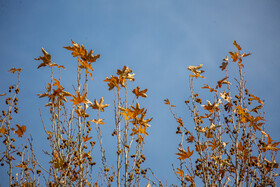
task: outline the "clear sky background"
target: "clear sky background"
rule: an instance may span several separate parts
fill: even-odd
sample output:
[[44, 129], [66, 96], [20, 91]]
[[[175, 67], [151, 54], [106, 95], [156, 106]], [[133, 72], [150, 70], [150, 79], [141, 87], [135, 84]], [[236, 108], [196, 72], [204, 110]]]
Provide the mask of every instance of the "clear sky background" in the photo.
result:
[[[50, 72], [48, 68], [36, 69], [39, 63], [33, 59], [41, 54], [41, 46], [50, 53], [54, 62], [66, 67], [62, 75], [62, 85], [73, 93], [71, 85], [75, 82], [76, 68], [76, 61], [69, 52], [61, 47], [71, 45], [70, 39], [83, 45], [88, 49], [93, 49], [96, 54], [101, 54], [101, 58], [93, 66], [94, 70], [93, 75], [94, 80], [89, 83], [89, 99], [93, 100], [104, 96], [105, 103], [113, 104], [113, 92], [108, 92], [107, 84], [103, 80], [108, 76], [116, 73], [116, 70], [128, 65], [134, 71], [136, 80], [132, 85], [131, 90], [137, 86], [148, 89], [148, 98], [140, 100], [141, 106], [148, 108], [148, 117], [154, 118], [149, 129], [144, 150], [147, 158], [146, 166], [151, 167], [159, 178], [164, 182], [179, 184], [172, 170], [171, 163], [178, 164], [177, 155], [178, 138], [175, 133], [177, 125], [163, 101], [166, 97], [177, 106], [176, 110], [183, 119], [185, 124], [192, 125], [188, 110], [184, 103], [189, 95], [187, 65], [193, 65], [204, 64], [206, 80], [197, 80], [201, 84], [206, 83], [212, 85], [225, 76], [220, 73], [219, 66], [229, 50], [236, 50], [232, 44], [235, 39], [240, 44], [245, 52], [249, 52], [253, 54], [244, 60], [248, 89], [254, 94], [265, 100], [266, 121], [267, 129], [273, 140], [280, 141], [279, 106], [279, 99], [280, 91], [279, 87], [280, 21], [280, 2], [276, 0], [250, 0], [246, 1], [204, 0], [150, 0], [132, 1], [127, 0], [111, 1], [107, 0], [97, 1], [90, 0], [70, 1], [55, 0], [46, 1], [32, 0], [28, 1], [20, 0], [7, 1], [0, 0], [0, 54], [1, 58], [0, 69], [1, 93], [7, 91], [10, 84], [16, 80], [7, 70], [13, 67], [22, 67], [21, 86], [19, 106], [18, 122], [27, 126], [27, 133], [33, 134], [35, 151], [39, 154], [39, 160], [47, 164], [49, 158], [44, 155], [41, 150], [48, 147], [40, 118], [39, 107], [44, 114], [44, 119], [48, 119], [48, 111], [43, 107], [47, 100], [37, 98], [37, 93], [44, 93], [44, 85], [49, 79]], [[102, 114], [107, 123], [104, 127], [104, 143], [109, 158], [113, 121], [112, 108]], [[0, 182], [4, 187], [7, 183], [7, 174], [1, 169]], [[5, 102], [1, 100], [1, 108], [5, 106]]]

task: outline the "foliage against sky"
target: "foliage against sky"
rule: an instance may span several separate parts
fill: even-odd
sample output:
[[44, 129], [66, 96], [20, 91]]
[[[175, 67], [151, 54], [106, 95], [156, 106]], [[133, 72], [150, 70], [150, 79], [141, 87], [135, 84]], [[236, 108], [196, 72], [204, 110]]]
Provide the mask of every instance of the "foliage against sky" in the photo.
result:
[[[147, 163], [151, 163], [154, 168], [158, 168], [158, 176], [163, 178], [170, 175], [170, 183], [175, 180], [170, 169], [166, 170], [163, 168], [171, 168], [170, 163], [165, 161], [179, 157], [173, 153], [179, 152], [174, 145], [176, 141], [175, 135], [167, 138], [172, 131], [176, 132], [176, 127], [162, 101], [166, 96], [175, 103], [183, 103], [188, 92], [187, 85], [187, 66], [203, 64], [207, 71], [203, 74], [208, 84], [224, 77], [216, 77], [219, 65], [222, 61], [226, 52], [232, 48], [232, 41], [237, 40], [242, 47], [249, 49], [253, 55], [247, 58], [245, 65], [246, 69], [250, 70], [246, 75], [248, 86], [260, 97], [265, 99], [266, 122], [270, 133], [272, 137], [278, 137], [279, 126], [278, 117], [279, 91], [278, 84], [280, 67], [278, 61], [279, 45], [279, 9], [280, 5], [278, 1], [253, 1], [249, 2], [237, 1], [228, 2], [222, 1], [201, 3], [193, 1], [186, 2], [182, 1], [173, 2], [169, 1], [144, 1], [138, 2], [122, 1], [117, 3], [111, 2], [84, 1], [77, 3], [73, 1], [63, 2], [42, 2], [34, 1], [26, 2], [17, 0], [12, 2], [8, 1], [0, 1], [0, 35], [2, 43], [1, 48], [1, 69], [7, 70], [13, 67], [22, 67], [21, 94], [22, 109], [28, 107], [28, 110], [20, 110], [20, 118], [31, 132], [35, 141], [35, 149], [39, 151], [46, 145], [41, 139], [43, 132], [38, 109], [45, 104], [37, 98], [36, 94], [41, 93], [41, 85], [49, 74], [47, 70], [37, 71], [38, 64], [33, 59], [41, 53], [40, 48], [43, 47], [54, 56], [54, 61], [66, 67], [67, 71], [62, 74], [70, 79], [65, 82], [65, 87], [71, 88], [72, 84], [71, 76], [76, 70], [72, 64], [73, 60], [61, 46], [65, 46], [71, 38], [101, 54], [100, 63], [94, 64], [93, 79], [90, 86], [97, 89], [92, 90], [93, 98], [99, 98], [103, 96], [105, 101], [112, 99], [103, 80], [109, 75], [114, 74], [115, 70], [127, 64], [134, 71], [140, 90], [148, 87], [147, 98], [143, 103], [149, 104], [149, 110], [154, 118], [152, 122], [145, 150], [148, 158]], [[8, 88], [9, 73], [5, 72], [1, 74], [1, 87]], [[183, 114], [186, 112], [185, 104], [177, 105], [178, 111]], [[105, 122], [110, 125], [110, 120]], [[108, 135], [112, 134], [108, 129]], [[110, 139], [106, 144], [110, 145]], [[29, 103], [33, 103], [32, 108]]]

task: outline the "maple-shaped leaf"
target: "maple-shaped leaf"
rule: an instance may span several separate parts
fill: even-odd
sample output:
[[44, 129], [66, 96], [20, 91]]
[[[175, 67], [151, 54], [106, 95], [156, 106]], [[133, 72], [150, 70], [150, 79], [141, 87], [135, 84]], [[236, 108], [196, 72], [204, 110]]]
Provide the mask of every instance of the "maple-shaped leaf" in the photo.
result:
[[83, 45], [79, 45], [78, 43], [73, 42], [72, 38], [71, 41], [73, 46], [69, 46], [63, 47], [66, 49], [72, 51], [73, 58], [74, 57], [80, 56], [82, 60], [90, 62], [95, 62], [96, 60], [96, 59], [100, 58], [100, 54], [96, 55], [93, 55], [93, 50], [89, 50], [91, 51], [89, 52], [85, 49]]
[[55, 86], [57, 86], [59, 90], [60, 89], [64, 89], [61, 85], [59, 80], [58, 80], [54, 78], [52, 79], [56, 82], [52, 85]]
[[10, 72], [10, 71], [14, 74], [16, 72], [21, 72], [22, 68], [17, 68], [19, 69], [13, 68], [12, 68], [7, 71]]
[[97, 119], [99, 120], [94, 119], [90, 121], [93, 122], [97, 124], [103, 125], [107, 123], [103, 122], [104, 119]]
[[84, 142], [86, 142], [92, 138], [93, 137], [88, 137], [88, 135], [84, 136], [86, 137], [83, 136], [82, 138]]
[[110, 105], [108, 104], [103, 104], [104, 101], [102, 96], [100, 100], [99, 102], [99, 104], [95, 98], [94, 103], [95, 104], [90, 106], [94, 109], [101, 110], [99, 111], [104, 112], [104, 108], [108, 107]]
[[120, 88], [118, 84], [120, 83], [118, 82], [120, 82], [118, 77], [112, 76], [110, 78], [106, 77], [106, 80], [105, 78], [104, 82], [108, 82], [109, 90], [112, 90], [115, 86], [119, 91]]
[[196, 148], [195, 148], [197, 152], [204, 151], [207, 147], [207, 145], [205, 141], [202, 145], [195, 145]]
[[209, 89], [210, 92], [217, 92], [217, 90], [215, 90], [215, 89], [210, 87], [209, 85], [205, 84], [204, 83], [205, 86], [200, 88], [205, 89]]
[[132, 110], [131, 109], [132, 114], [131, 118], [134, 119], [137, 115], [141, 114], [144, 110], [144, 108], [142, 108], [141, 110], [140, 105], [137, 101], [135, 108], [134, 106], [131, 106]]
[[43, 51], [44, 56], [40, 56], [37, 58], [34, 59], [37, 60], [42, 60], [43, 61], [37, 68], [38, 70], [41, 66], [42, 67], [49, 65], [50, 65], [51, 61], [51, 55], [47, 52], [43, 49], [45, 48], [42, 48], [42, 53]]
[[191, 135], [185, 140], [189, 143], [193, 143], [195, 137], [192, 135]]
[[177, 107], [175, 105], [171, 105], [169, 99], [165, 99], [164, 101], [165, 103], [163, 104], [166, 104], [170, 106], [171, 107]]
[[121, 110], [120, 114], [122, 114], [125, 118], [125, 120], [130, 120], [128, 119], [134, 118], [133, 111], [131, 109], [127, 108], [125, 109], [119, 106], [120, 111]]
[[21, 126], [17, 124], [16, 123], [16, 127], [19, 128], [15, 131], [13, 132], [16, 134], [20, 137], [22, 137], [22, 136], [26, 131], [26, 126], [23, 125]]
[[216, 149], [216, 148], [220, 146], [220, 142], [216, 141], [216, 140], [213, 136], [213, 140], [212, 141], [208, 141], [209, 145], [209, 148], [210, 146], [212, 151]]
[[236, 62], [239, 58], [239, 56], [237, 52], [232, 53], [234, 52], [229, 52], [229, 54], [230, 54], [233, 61], [234, 62]]
[[195, 78], [199, 77], [204, 78], [206, 77], [199, 75], [205, 71], [203, 70], [198, 70], [202, 68], [203, 64], [198, 65], [200, 66], [188, 66], [188, 68], [187, 69], [191, 71], [191, 72], [195, 74], [193, 75], [190, 74], [190, 77], [197, 77]]
[[78, 60], [80, 63], [79, 67], [82, 69], [88, 69], [92, 71], [93, 71], [93, 69], [90, 62], [89, 64], [87, 61], [78, 59]]
[[182, 178], [186, 177], [185, 176], [184, 171], [178, 168], [177, 167], [177, 171], [174, 172], [176, 173]]
[[187, 147], [187, 153], [184, 149], [178, 148], [179, 151], [180, 152], [175, 154], [179, 156], [178, 160], [179, 159], [182, 160], [190, 157], [193, 153], [193, 151], [191, 151], [190, 152], [189, 147]]
[[264, 117], [259, 116], [255, 117], [254, 117], [250, 115], [250, 116], [247, 117], [247, 118], [250, 122], [249, 126], [253, 127], [254, 131], [258, 130], [261, 131], [262, 131], [261, 126], [265, 123], [259, 123], [259, 121], [265, 121]]
[[223, 79], [218, 81], [217, 83], [218, 85], [217, 84], [216, 89], [219, 88], [221, 88], [223, 84], [232, 84], [227, 80], [225, 80], [229, 78], [230, 77], [226, 77], [224, 78]]
[[270, 135], [268, 135], [267, 140], [267, 144], [262, 148], [260, 149], [264, 152], [266, 152], [268, 150], [274, 151], [278, 151], [280, 149], [276, 147], [278, 146], [280, 142], [275, 142], [271, 139]]
[[72, 95], [70, 95], [74, 98], [71, 100], [69, 100], [73, 102], [73, 105], [75, 105], [83, 103], [88, 103], [88, 100], [86, 98], [87, 92], [83, 94], [83, 95], [82, 97], [78, 91], [76, 91], [76, 96]]
[[217, 101], [212, 104], [211, 103], [211, 102], [207, 100], [207, 105], [201, 105], [204, 109], [210, 111], [208, 112], [212, 113], [219, 110], [219, 105], [221, 104], [221, 100], [219, 98], [218, 101]]
[[132, 92], [136, 95], [137, 99], [139, 99], [137, 98], [141, 96], [142, 97], [147, 97], [146, 93], [148, 90], [149, 89], [145, 89], [141, 91], [140, 92], [140, 87], [137, 86], [136, 89], [135, 88]]
[[141, 117], [139, 118], [136, 114], [135, 116], [133, 111], [131, 111], [132, 115], [129, 115], [132, 117], [129, 117], [134, 119], [134, 120], [130, 122], [135, 125], [138, 124], [142, 126], [149, 127], [151, 126], [148, 124], [153, 118], [147, 119], [145, 119], [146, 114], [147, 110], [145, 110], [145, 111], [141, 113]]
[[129, 74], [133, 71], [127, 66], [124, 66], [122, 70], [117, 69], [119, 70], [117, 70], [117, 75], [120, 75], [118, 76], [128, 80], [133, 81], [135, 80], [133, 76], [135, 75], [133, 74]]

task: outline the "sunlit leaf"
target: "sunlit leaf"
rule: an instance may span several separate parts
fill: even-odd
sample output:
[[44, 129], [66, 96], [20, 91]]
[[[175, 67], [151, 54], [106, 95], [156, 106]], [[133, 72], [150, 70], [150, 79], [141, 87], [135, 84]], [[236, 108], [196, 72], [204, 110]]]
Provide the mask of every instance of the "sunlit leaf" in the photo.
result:
[[177, 167], [177, 171], [174, 172], [176, 173], [182, 178], [186, 177], [185, 176], [184, 171], [178, 168]]
[[37, 60], [42, 60], [43, 61], [37, 68], [38, 70], [41, 66], [42, 67], [49, 65], [50, 65], [51, 61], [51, 55], [42, 48], [42, 53], [43, 51], [44, 56], [40, 56], [37, 58], [34, 59]]
[[200, 66], [188, 66], [188, 68], [187, 69], [191, 71], [191, 72], [195, 74], [193, 75], [190, 74], [190, 77], [197, 77], [195, 78], [199, 77], [204, 78], [206, 77], [199, 75], [205, 71], [203, 70], [198, 70], [202, 68], [203, 64], [198, 65]]
[[219, 88], [221, 88], [223, 84], [232, 84], [227, 80], [225, 80], [229, 78], [230, 77], [226, 77], [224, 78], [223, 79], [218, 81], [217, 83], [218, 85], [217, 84], [216, 89]]
[[234, 43], [233, 43], [238, 50], [239, 51], [241, 51], [243, 49], [239, 46], [241, 45], [238, 45], [236, 41], [234, 39]]
[[13, 68], [12, 68], [7, 71], [9, 72], [10, 71], [14, 74], [16, 72], [21, 72], [22, 68], [17, 68], [19, 69]]
[[189, 147], [187, 147], [187, 153], [184, 149], [178, 148], [179, 151], [180, 152], [175, 154], [179, 156], [178, 160], [179, 159], [182, 160], [190, 157], [193, 153], [193, 151], [191, 151], [190, 152]]
[[87, 103], [88, 101], [86, 99], [87, 92], [83, 94], [83, 95], [82, 97], [78, 91], [76, 91], [76, 95], [78, 96], [70, 95], [74, 98], [71, 100], [69, 100], [73, 102], [73, 105], [75, 105], [83, 103]]
[[120, 78], [122, 78], [132, 81], [136, 80], [134, 78], [134, 74], [129, 74], [133, 71], [127, 66], [124, 66], [122, 70], [119, 70], [118, 68], [117, 72], [117, 76], [118, 74]]
[[175, 105], [171, 105], [169, 99], [165, 99], [164, 101], [166, 102], [163, 104], [166, 104], [170, 106], [171, 107], [177, 107]]
[[205, 86], [200, 88], [205, 89], [209, 89], [210, 92], [217, 92], [217, 90], [215, 90], [215, 89], [210, 87], [209, 85], [205, 84], [204, 83]]
[[88, 135], [84, 136], [86, 137], [83, 136], [82, 138], [84, 142], [86, 142], [92, 138], [93, 137], [88, 137]]
[[140, 90], [140, 89], [137, 85], [136, 90], [135, 88], [132, 92], [136, 95], [137, 99], [139, 99], [137, 98], [141, 96], [142, 97], [147, 97], [146, 93], [148, 90], [149, 89], [145, 89], [141, 91]]
[[18, 129], [15, 131], [14, 130], [15, 134], [16, 134], [20, 137], [22, 137], [22, 136], [26, 131], [26, 126], [23, 125], [21, 126], [17, 124], [16, 125]]
[[99, 102], [99, 104], [95, 98], [94, 103], [95, 104], [90, 106], [94, 109], [101, 110], [99, 111], [104, 112], [104, 108], [108, 107], [110, 105], [108, 104], [103, 104], [104, 101], [102, 96], [100, 100]]
[[93, 122], [97, 124], [103, 125], [107, 123], [103, 122], [104, 119], [97, 119], [99, 120], [94, 119], [90, 121]]

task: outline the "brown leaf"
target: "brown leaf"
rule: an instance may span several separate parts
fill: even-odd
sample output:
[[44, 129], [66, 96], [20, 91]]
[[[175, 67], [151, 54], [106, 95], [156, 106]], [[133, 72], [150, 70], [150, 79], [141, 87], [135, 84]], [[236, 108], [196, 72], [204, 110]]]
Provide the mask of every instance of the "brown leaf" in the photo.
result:
[[17, 124], [16, 125], [18, 129], [19, 130], [14, 131], [14, 133], [16, 133], [19, 137], [23, 137], [22, 136], [26, 131], [26, 126], [23, 125], [21, 126]]
[[148, 90], [149, 89], [145, 89], [141, 91], [140, 90], [140, 89], [137, 85], [136, 90], [135, 88], [132, 92], [136, 95], [137, 99], [139, 99], [137, 98], [141, 96], [142, 97], [147, 97], [146, 93]]
[[180, 152], [175, 154], [179, 156], [178, 160], [179, 159], [182, 160], [190, 157], [193, 153], [193, 151], [191, 151], [190, 152], [189, 147], [187, 147], [187, 153], [184, 149], [178, 148], [179, 151]]
[[43, 51], [44, 56], [40, 56], [37, 58], [34, 59], [37, 60], [41, 60], [44, 62], [40, 64], [37, 68], [38, 70], [41, 66], [42, 67], [49, 65], [50, 65], [51, 61], [51, 55], [42, 48], [42, 53]]
[[16, 72], [21, 72], [22, 68], [17, 68], [19, 69], [13, 68], [12, 68], [7, 71], [9, 72], [10, 71], [14, 74]]
[[94, 101], [94, 105], [92, 105], [90, 106], [94, 109], [101, 110], [99, 111], [104, 112], [104, 108], [105, 108], [109, 106], [109, 104], [104, 104], [103, 106], [104, 99], [103, 101], [103, 97], [101, 98], [99, 103], [98, 104], [96, 98]]

